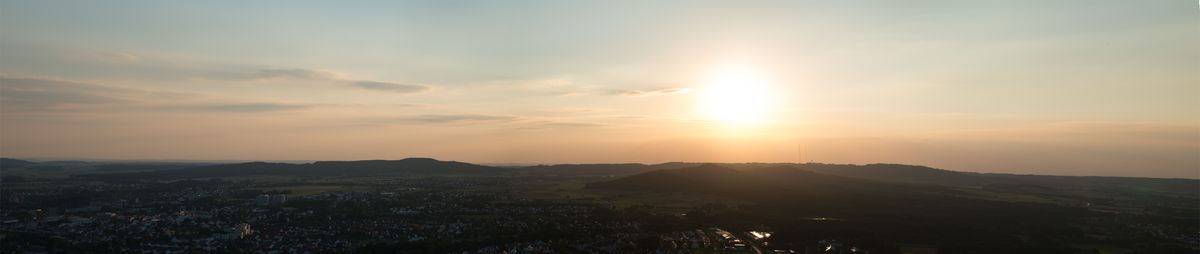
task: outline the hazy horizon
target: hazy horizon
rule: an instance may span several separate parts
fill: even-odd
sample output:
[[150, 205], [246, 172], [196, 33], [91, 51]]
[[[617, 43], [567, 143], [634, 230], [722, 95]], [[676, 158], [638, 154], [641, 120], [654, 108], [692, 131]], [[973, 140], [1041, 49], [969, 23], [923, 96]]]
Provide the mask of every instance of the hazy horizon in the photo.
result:
[[0, 1], [0, 156], [15, 158], [82, 158], [127, 160], [300, 161], [425, 157], [466, 162], [529, 163], [796, 162], [802, 153], [803, 161], [839, 164], [900, 163], [960, 171], [1032, 174], [1200, 178], [1200, 13], [1195, 2], [1039, 1], [822, 2], [628, 1], [582, 2], [531, 1], [513, 2], [174, 2], [140, 1], [84, 2]]
[[407, 159], [433, 159], [441, 161], [451, 161], [495, 167], [520, 167], [566, 165], [589, 165], [624, 164], [657, 165], [675, 163], [706, 164], [788, 164], [800, 166], [807, 164], [830, 165], [861, 165], [884, 164], [921, 166], [944, 170], [969, 173], [1056, 176], [1103, 177], [1161, 178], [1166, 179], [1177, 179], [1200, 180], [1200, 178], [1190, 177], [1163, 177], [1128, 175], [1130, 176], [1116, 175], [1062, 174], [1047, 174], [979, 171], [968, 169], [942, 168], [926, 165], [896, 163], [890, 162], [844, 163], [829, 163], [817, 161], [789, 162], [747, 161], [742, 162], [686, 161], [638, 162], [565, 162], [555, 163], [533, 162], [487, 162], [465, 161], [449, 159], [422, 157], [384, 158], [344, 160], [273, 160], [269, 159], [247, 160], [200, 160], [178, 159], [116, 159], [76, 158], [66, 157], [60, 158], [50, 157], [36, 158], [16, 158], [0, 156], [4, 158], [26, 160], [36, 162], [52, 162], [75, 161], [98, 163], [193, 163], [213, 165], [218, 164], [229, 164], [259, 162], [295, 164], [307, 164], [325, 161], [395, 161]]

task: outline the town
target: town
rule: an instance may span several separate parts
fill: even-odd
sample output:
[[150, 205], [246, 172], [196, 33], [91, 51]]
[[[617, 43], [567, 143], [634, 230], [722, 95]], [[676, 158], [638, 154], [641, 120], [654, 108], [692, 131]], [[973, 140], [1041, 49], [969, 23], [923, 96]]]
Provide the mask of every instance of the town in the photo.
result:
[[[165, 183], [91, 183], [40, 189], [6, 188], [3, 193], [3, 253], [46, 252], [188, 253], [201, 252], [302, 253], [360, 252], [503, 253], [547, 253], [570, 252], [593, 253], [690, 253], [700, 251], [720, 251], [797, 253], [794, 249], [769, 249], [769, 234], [758, 231], [736, 233], [715, 227], [687, 229], [648, 225], [643, 220], [656, 216], [643, 214], [635, 206], [623, 209], [614, 206], [563, 200], [533, 199], [510, 193], [471, 190], [504, 184], [505, 179], [477, 178], [393, 178], [348, 190], [299, 195], [271, 189], [280, 186], [293, 186], [298, 183], [267, 183], [251, 181], [180, 181]], [[824, 244], [831, 248], [843, 248], [841, 244]]]
[[[693, 168], [657, 171], [617, 178], [605, 175], [542, 173], [536, 167], [517, 173], [452, 176], [424, 174], [273, 176], [258, 172], [251, 175], [170, 179], [129, 179], [127, 174], [76, 175], [67, 177], [5, 176], [0, 196], [0, 253], [23, 253], [445, 253], [953, 253], [964, 251], [1041, 253], [1088, 252], [1088, 248], [1146, 248], [1145, 253], [1190, 253], [1186, 246], [1200, 245], [1200, 236], [1186, 222], [1191, 205], [1184, 201], [1191, 197], [1144, 192], [1087, 194], [1117, 197], [1056, 205], [953, 197], [968, 187], [954, 190], [842, 179], [789, 168], [730, 171], [736, 178], [766, 173], [765, 178], [739, 179], [705, 176], [730, 169], [709, 164]], [[787, 186], [802, 186], [802, 192], [819, 193], [824, 187], [842, 190], [815, 197], [767, 190], [770, 179], [798, 172], [805, 175], [786, 181]], [[906, 198], [925, 201], [914, 203], [862, 194], [851, 187], [868, 183], [879, 189], [908, 191]], [[990, 195], [1014, 195], [1009, 186], [989, 184]], [[686, 173], [701, 189], [686, 186], [688, 182], [659, 176]], [[1062, 197], [1070, 192], [1027, 193], [1026, 197]], [[187, 172], [167, 170], [168, 178]], [[1123, 197], [1140, 195], [1141, 199], [1125, 201]], [[926, 196], [921, 190], [946, 193]]]

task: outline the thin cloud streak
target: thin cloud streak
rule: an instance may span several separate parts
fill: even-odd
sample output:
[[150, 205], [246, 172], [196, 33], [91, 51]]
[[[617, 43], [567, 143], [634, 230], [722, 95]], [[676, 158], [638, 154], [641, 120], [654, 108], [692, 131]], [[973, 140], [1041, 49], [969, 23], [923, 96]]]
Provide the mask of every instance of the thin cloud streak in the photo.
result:
[[84, 106], [94, 106], [132, 104], [140, 103], [149, 98], [175, 98], [188, 97], [181, 93], [160, 92], [100, 85], [69, 81], [49, 79], [0, 76], [0, 105], [7, 111], [48, 111], [74, 109]]
[[236, 103], [234, 104], [195, 105], [189, 106], [179, 106], [171, 107], [176, 109], [202, 111], [217, 112], [238, 112], [242, 113], [261, 112], [292, 111], [305, 109], [313, 107], [311, 105], [291, 104], [269, 103]]
[[337, 76], [333, 73], [324, 71], [301, 69], [293, 68], [295, 69], [267, 69], [259, 70], [243, 76], [242, 79], [249, 80], [282, 79], [318, 80], [338, 80]]
[[384, 82], [372, 81], [358, 81], [350, 83], [353, 86], [364, 89], [403, 93], [417, 93], [431, 90], [431, 88], [427, 86]]
[[506, 122], [518, 120], [520, 118], [515, 116], [493, 115], [471, 114], [446, 114], [442, 115], [424, 115], [406, 118], [402, 119], [405, 121], [410, 122], [441, 123], [464, 122]]
[[613, 91], [613, 94], [630, 97], [660, 96], [665, 95], [682, 94], [691, 92], [692, 88], [682, 87], [677, 88], [668, 88], [645, 90], [619, 90]]
[[[201, 97], [197, 94], [144, 90], [53, 79], [18, 77], [0, 76], [0, 106], [5, 112], [16, 113], [79, 111], [83, 110], [113, 112], [113, 110], [151, 111], [170, 110], [217, 112], [263, 112], [297, 110], [313, 107], [311, 105], [257, 102], [202, 102], [196, 103], [180, 102], [181, 99], [195, 99]], [[121, 106], [117, 108], [104, 106]]]
[[264, 69], [255, 71], [251, 73], [238, 76], [238, 80], [255, 81], [288, 80], [294, 80], [324, 82], [333, 83], [366, 90], [382, 91], [405, 94], [412, 93], [419, 93], [432, 90], [432, 87], [422, 85], [394, 83], [390, 82], [362, 80], [346, 78], [336, 73], [328, 71], [297, 68], [291, 68], [287, 69]]

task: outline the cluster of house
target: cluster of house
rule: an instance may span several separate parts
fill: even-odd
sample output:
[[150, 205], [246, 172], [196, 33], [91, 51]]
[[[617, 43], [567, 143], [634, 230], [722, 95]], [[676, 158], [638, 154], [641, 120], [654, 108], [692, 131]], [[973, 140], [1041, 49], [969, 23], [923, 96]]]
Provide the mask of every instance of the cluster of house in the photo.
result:
[[[270, 251], [304, 253], [351, 252], [370, 244], [438, 243], [447, 246], [471, 245], [499, 240], [519, 242], [541, 241], [545, 244], [565, 243], [576, 248], [618, 250], [628, 242], [642, 236], [637, 222], [597, 218], [606, 208], [597, 205], [549, 202], [493, 193], [465, 192], [457, 188], [440, 188], [435, 181], [424, 181], [419, 184], [383, 187], [366, 191], [340, 191], [290, 198], [287, 194], [261, 191], [265, 187], [240, 183], [210, 182], [179, 184], [87, 184], [33, 192], [5, 190], [0, 228], [4, 233], [6, 249], [53, 252], [70, 252], [82, 250], [109, 252], [215, 252]], [[669, 240], [663, 246], [691, 246], [690, 241]], [[462, 181], [451, 181], [448, 185], [457, 186], [470, 185]], [[574, 240], [554, 240], [565, 236], [573, 236]], [[536, 248], [537, 243], [520, 248]]]
[[[730, 241], [726, 237], [733, 238], [732, 233], [718, 228], [710, 228], [671, 232], [667, 233], [657, 233], [638, 231], [631, 231], [569, 239], [545, 240], [537, 240], [518, 242], [486, 247], [469, 252], [483, 254], [506, 253], [590, 253], [596, 254], [607, 253], [653, 253], [670, 254], [718, 252], [732, 250], [729, 246]], [[751, 252], [744, 245], [739, 251]], [[730, 234], [727, 237], [722, 233]]]
[[255, 198], [255, 204], [262, 206], [281, 206], [286, 204], [287, 198], [286, 194], [261, 194]]

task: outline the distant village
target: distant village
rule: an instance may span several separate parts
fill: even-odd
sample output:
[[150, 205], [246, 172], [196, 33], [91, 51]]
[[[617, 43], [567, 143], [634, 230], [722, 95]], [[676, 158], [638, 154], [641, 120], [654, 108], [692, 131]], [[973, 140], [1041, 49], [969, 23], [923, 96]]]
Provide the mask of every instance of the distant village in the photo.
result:
[[[789, 231], [792, 235], [784, 238], [753, 213], [770, 213], [759, 207], [710, 203], [684, 209], [645, 203], [620, 203], [637, 198], [619, 195], [614, 200], [539, 197], [522, 188], [532, 185], [553, 186], [578, 179], [547, 177], [314, 177], [286, 180], [216, 179], [164, 181], [42, 181], [8, 182], [0, 191], [0, 253], [397, 253], [881, 253], [941, 253], [949, 247], [923, 242], [888, 242], [832, 230], [856, 225], [835, 217], [792, 216], [805, 225], [830, 225], [821, 230]], [[1130, 216], [1098, 216], [1083, 220], [1082, 226], [1121, 236], [1111, 241], [1146, 241], [1140, 237], [1200, 246], [1200, 234]], [[535, 191], [562, 192], [562, 188], [546, 187]]]
[[[458, 253], [689, 253], [704, 251], [798, 253], [790, 249], [768, 249], [770, 233], [764, 230], [736, 233], [716, 227], [662, 232], [647, 230], [643, 224], [608, 206], [520, 198], [489, 192], [460, 191], [491, 183], [486, 179], [424, 179], [420, 180], [394, 180], [370, 190], [325, 192], [299, 196], [270, 190], [275, 184], [251, 182], [195, 181], [123, 184], [95, 183], [36, 190], [3, 190], [3, 253], [105, 252], [124, 253], [187, 253], [228, 252], [263, 253], [395, 252], [399, 250], [434, 251]], [[856, 252], [852, 248], [830, 241], [821, 253]]]

